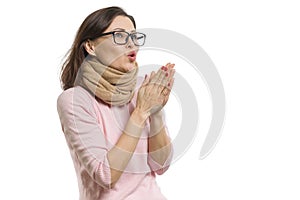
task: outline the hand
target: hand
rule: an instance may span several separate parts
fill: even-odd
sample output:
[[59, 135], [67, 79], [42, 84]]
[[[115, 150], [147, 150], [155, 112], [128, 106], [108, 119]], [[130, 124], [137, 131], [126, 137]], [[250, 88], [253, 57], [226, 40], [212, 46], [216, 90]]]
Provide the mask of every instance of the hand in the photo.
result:
[[166, 66], [161, 67], [156, 73], [152, 72], [150, 76], [146, 76], [144, 81], [138, 92], [137, 103], [136, 108], [140, 110], [141, 112], [146, 113], [148, 117], [149, 116], [160, 111], [167, 102], [169, 98], [170, 92], [172, 88], [174, 81], [174, 76], [175, 72], [174, 67], [176, 65], [168, 63]]

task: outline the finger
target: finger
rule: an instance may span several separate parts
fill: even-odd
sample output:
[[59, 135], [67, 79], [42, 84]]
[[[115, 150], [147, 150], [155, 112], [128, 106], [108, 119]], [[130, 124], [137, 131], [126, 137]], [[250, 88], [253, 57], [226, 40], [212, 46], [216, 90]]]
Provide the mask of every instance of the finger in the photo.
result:
[[149, 78], [150, 80], [149, 84], [150, 82], [150, 84], [154, 84], [156, 80], [156, 73], [153, 71], [152, 71]]
[[165, 66], [161, 67], [156, 73], [155, 72], [153, 76], [151, 76], [151, 81], [149, 81], [153, 84], [160, 84], [163, 74], [163, 67]]
[[172, 78], [168, 80], [168, 84], [167, 82], [163, 88], [162, 87], [161, 94], [164, 96], [169, 96], [170, 93], [173, 86], [174, 80], [174, 78]]
[[167, 71], [174, 68], [175, 64], [167, 63], [166, 66], [166, 70], [164, 71]]
[[155, 79], [156, 73], [157, 72], [152, 71], [150, 75], [150, 80], [153, 81]]
[[171, 88], [173, 86], [173, 80], [170, 85], [171, 87], [166, 87], [165, 88], [162, 92], [162, 94], [161, 94], [163, 98], [163, 106], [168, 102], [171, 92]]
[[165, 87], [162, 91], [161, 93], [164, 97], [168, 96], [170, 92], [169, 88]]
[[166, 72], [163, 78], [162, 77], [161, 86], [166, 87], [168, 83], [169, 81], [170, 83], [170, 78], [171, 78], [169, 74], [169, 72]]
[[159, 78], [161, 78], [161, 84], [164, 86], [166, 86], [170, 79], [173, 75], [174, 73], [172, 72], [172, 68], [173, 64], [169, 63], [167, 63], [165, 67], [162, 68], [163, 72], [164, 72], [164, 76]]
[[166, 71], [165, 69], [166, 75], [166, 76], [170, 75], [170, 74], [174, 68], [175, 64], [168, 63], [166, 66]]
[[150, 76], [146, 74], [143, 82], [141, 86], [144, 86], [148, 84], [150, 79]]
[[163, 106], [167, 103], [170, 95], [171, 90], [166, 87], [165, 87], [161, 94], [161, 95], [163, 99], [162, 98], [163, 102]]
[[166, 67], [165, 70], [166, 72], [168, 70], [171, 63], [168, 63], [164, 66]]
[[168, 84], [167, 87], [171, 92], [172, 89], [174, 84], [174, 80], [176, 79], [172, 78]]
[[158, 77], [157, 84], [162, 85], [162, 84], [164, 80], [165, 78], [166, 80], [166, 74], [165, 69], [168, 67], [162, 66], [165, 68], [161, 68], [158, 73]]
[[157, 74], [153, 71], [152, 71], [150, 77], [151, 78], [152, 78]]
[[146, 90], [147, 90], [147, 93], [150, 93], [153, 89], [153, 88], [155, 85], [155, 81], [156, 73], [153, 71], [152, 71], [149, 78], [149, 83]]
[[176, 71], [176, 70], [172, 68], [170, 71], [170, 80], [172, 77], [173, 79]]
[[165, 85], [163, 86], [167, 86], [168, 84], [169, 82], [170, 84], [171, 79], [175, 78], [174, 77], [175, 71], [175, 69], [171, 68], [167, 74], [166, 75], [167, 78], [166, 79], [163, 84]]
[[156, 79], [160, 82], [162, 78], [166, 68], [166, 66], [162, 66], [159, 70], [158, 68], [157, 74], [157, 78], [159, 79]]
[[160, 94], [162, 91], [167, 85], [170, 81], [173, 76], [174, 76], [174, 72], [172, 68], [174, 67], [174, 64], [168, 63], [166, 65], [161, 67], [155, 74], [154, 76], [151, 76], [151, 78], [150, 82], [154, 85], [159, 86], [156, 88]]
[[164, 107], [165, 105], [168, 101], [170, 96], [170, 91], [168, 94], [164, 96], [163, 103]]

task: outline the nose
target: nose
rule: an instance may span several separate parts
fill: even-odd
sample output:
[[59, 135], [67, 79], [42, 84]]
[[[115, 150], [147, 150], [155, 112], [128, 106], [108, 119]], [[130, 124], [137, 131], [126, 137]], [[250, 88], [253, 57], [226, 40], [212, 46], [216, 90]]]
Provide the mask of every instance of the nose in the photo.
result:
[[133, 40], [129, 35], [128, 39], [127, 44], [126, 43], [127, 48], [133, 48], [135, 46], [133, 42]]

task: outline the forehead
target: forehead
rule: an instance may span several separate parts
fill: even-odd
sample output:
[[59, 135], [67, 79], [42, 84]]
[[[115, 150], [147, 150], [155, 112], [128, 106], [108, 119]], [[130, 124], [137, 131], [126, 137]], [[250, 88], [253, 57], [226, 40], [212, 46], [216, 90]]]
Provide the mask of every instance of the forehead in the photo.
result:
[[106, 31], [111, 31], [115, 29], [123, 29], [129, 32], [133, 31], [134, 30], [135, 30], [134, 26], [132, 22], [128, 17], [124, 16], [117, 16], [112, 22], [109, 27], [108, 27]]

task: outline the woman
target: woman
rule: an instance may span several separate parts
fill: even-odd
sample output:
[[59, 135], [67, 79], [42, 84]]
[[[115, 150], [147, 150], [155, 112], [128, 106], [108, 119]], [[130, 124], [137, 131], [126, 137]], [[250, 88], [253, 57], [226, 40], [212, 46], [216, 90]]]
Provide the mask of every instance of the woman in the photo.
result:
[[134, 18], [118, 7], [108, 7], [94, 12], [85, 19], [78, 31], [75, 40], [62, 69], [61, 80], [64, 91], [58, 98], [58, 111], [62, 127], [73, 161], [77, 176], [81, 200], [94, 200], [107, 199], [111, 200], [166, 199], [161, 193], [155, 179], [155, 174], [163, 174], [168, 168], [171, 162], [172, 154], [172, 146], [163, 119], [162, 108], [167, 103], [174, 80], [174, 64], [168, 64], [157, 71], [150, 74], [141, 79], [137, 77], [138, 66], [135, 60], [139, 47], [145, 43], [146, 34], [136, 32], [136, 26]]

